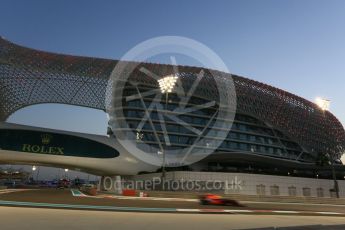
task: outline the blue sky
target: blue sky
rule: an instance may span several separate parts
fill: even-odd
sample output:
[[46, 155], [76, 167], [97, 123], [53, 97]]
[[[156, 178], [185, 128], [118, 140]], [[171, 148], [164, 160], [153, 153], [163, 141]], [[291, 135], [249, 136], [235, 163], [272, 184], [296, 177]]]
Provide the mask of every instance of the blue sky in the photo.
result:
[[[0, 34], [9, 40], [25, 46], [53, 52], [118, 59], [134, 46], [143, 41], [157, 36], [172, 35], [189, 37], [205, 44], [217, 53], [223, 60], [231, 72], [275, 86], [311, 100], [318, 96], [326, 97], [331, 100], [331, 111], [345, 124], [344, 84], [345, 85], [345, 0], [275, 0], [201, 1], [162, 1], [101, 1], [71, 0], [67, 1], [25, 0], [2, 0], [0, 11]], [[82, 108], [58, 105], [38, 105], [21, 110], [11, 117], [10, 121], [56, 128], [86, 132], [104, 134], [106, 126], [106, 117], [103, 112]]]

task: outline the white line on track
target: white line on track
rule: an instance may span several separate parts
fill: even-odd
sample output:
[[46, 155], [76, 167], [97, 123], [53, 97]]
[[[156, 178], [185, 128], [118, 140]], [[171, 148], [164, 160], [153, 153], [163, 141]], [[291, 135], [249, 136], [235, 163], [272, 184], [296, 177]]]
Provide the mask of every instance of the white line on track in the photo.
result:
[[341, 207], [345, 207], [345, 205], [343, 204], [322, 204], [308, 203], [304, 203], [288, 202], [274, 202], [258, 201], [241, 201], [241, 203], [245, 204], [249, 204], [251, 203], [256, 204], [254, 203], [263, 204], [273, 204], [290, 205], [299, 205], [306, 206], [304, 205], [319, 206], [328, 206]]
[[320, 214], [333, 215], [341, 215], [344, 213], [330, 212], [316, 212], [314, 213]]
[[30, 190], [32, 189], [2, 189], [4, 190], [0, 190], [0, 194], [5, 194], [9, 193], [18, 192]]
[[300, 212], [296, 211], [288, 211], [276, 210], [271, 212], [275, 213], [279, 213], [290, 214], [295, 214]]

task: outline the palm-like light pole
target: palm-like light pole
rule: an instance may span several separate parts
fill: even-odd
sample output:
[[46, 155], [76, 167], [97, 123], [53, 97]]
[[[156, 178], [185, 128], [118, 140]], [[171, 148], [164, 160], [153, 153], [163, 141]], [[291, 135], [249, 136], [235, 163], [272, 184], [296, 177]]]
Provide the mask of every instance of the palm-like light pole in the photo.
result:
[[38, 179], [40, 171], [40, 167], [36, 167], [35, 164], [32, 168], [33, 173], [32, 176], [32, 177], [35, 175], [33, 175], [36, 170], [37, 170], [36, 179], [37, 182], [38, 180]]
[[64, 169], [65, 173], [65, 177], [67, 180], [68, 176], [68, 172], [70, 170], [66, 168]]
[[32, 180], [34, 181], [35, 180], [34, 177], [34, 173], [36, 170], [37, 169], [36, 166], [32, 166]]
[[[334, 166], [334, 156], [329, 153], [327, 153], [327, 155], [329, 159], [331, 166], [333, 179], [334, 181], [334, 192], [336, 193], [336, 197], [339, 198], [339, 186], [336, 178], [336, 174]], [[315, 99], [315, 103], [320, 107], [322, 111], [328, 111], [330, 106], [330, 100], [318, 97]]]
[[[170, 75], [158, 80], [159, 85], [161, 93], [164, 94], [165, 92], [165, 114], [167, 114], [168, 106], [168, 100], [169, 92], [170, 94], [173, 90], [176, 84], [178, 77], [173, 75]], [[163, 154], [162, 169], [162, 181], [163, 179], [164, 181], [166, 172], [165, 173], [166, 156], [166, 152], [164, 149], [161, 154]], [[163, 133], [165, 134], [163, 135], [167, 135], [167, 133]], [[166, 132], [166, 130], [164, 131]]]

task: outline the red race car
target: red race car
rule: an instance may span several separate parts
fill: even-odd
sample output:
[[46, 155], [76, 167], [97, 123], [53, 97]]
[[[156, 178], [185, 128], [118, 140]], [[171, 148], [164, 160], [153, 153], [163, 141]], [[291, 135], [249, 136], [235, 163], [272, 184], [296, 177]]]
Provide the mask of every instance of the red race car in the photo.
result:
[[243, 207], [243, 205], [238, 202], [238, 201], [221, 197], [221, 196], [213, 194], [208, 194], [200, 196], [200, 204], [205, 205], [227, 205], [232, 206]]

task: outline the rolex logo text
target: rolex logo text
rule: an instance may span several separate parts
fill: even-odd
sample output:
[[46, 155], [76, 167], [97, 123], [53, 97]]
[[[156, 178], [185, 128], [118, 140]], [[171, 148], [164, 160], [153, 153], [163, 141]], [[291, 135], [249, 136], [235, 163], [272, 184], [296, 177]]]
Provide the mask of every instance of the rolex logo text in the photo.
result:
[[27, 144], [23, 144], [23, 146], [22, 151], [27, 152], [37, 153], [46, 154], [63, 155], [64, 155], [64, 148], [60, 147], [55, 147], [35, 145]]
[[44, 154], [63, 155], [64, 155], [64, 148], [60, 147], [47, 146], [49, 145], [53, 137], [49, 134], [42, 134], [41, 137], [41, 141], [42, 145], [30, 144], [23, 144], [22, 151], [27, 152], [37, 153]]

